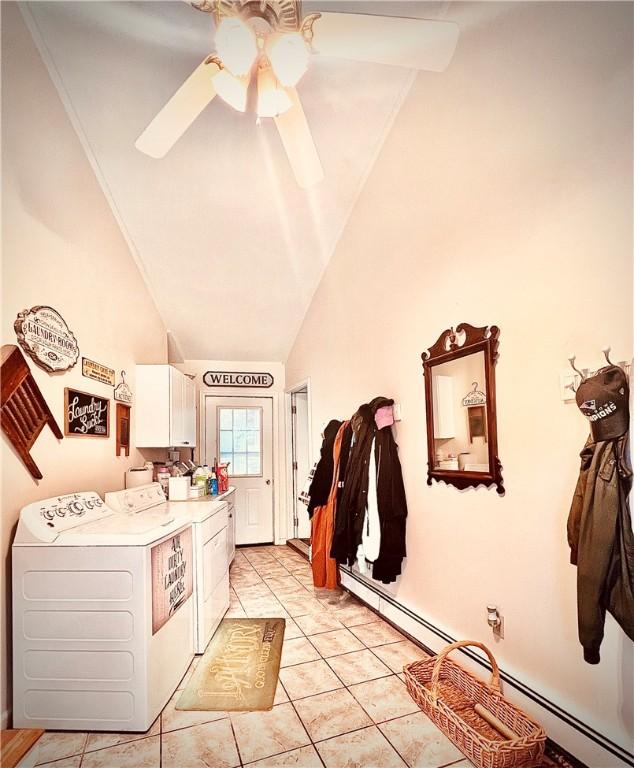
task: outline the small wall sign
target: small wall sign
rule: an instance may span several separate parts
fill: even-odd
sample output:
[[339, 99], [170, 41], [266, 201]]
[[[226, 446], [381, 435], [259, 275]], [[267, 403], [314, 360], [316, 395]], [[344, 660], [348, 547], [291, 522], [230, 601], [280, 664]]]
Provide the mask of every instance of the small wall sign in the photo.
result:
[[108, 367], [84, 357], [82, 357], [82, 375], [108, 385], [114, 386], [115, 380], [115, 373], [114, 369]]
[[36, 364], [51, 373], [64, 371], [73, 367], [76, 363], [79, 356], [79, 350], [77, 340], [60, 314], [50, 306], [41, 305], [24, 310], [18, 314], [14, 326], [15, 331], [20, 345]]
[[132, 392], [125, 381], [125, 377], [126, 373], [123, 369], [121, 372], [121, 382], [115, 387], [114, 394], [114, 399], [125, 403], [129, 405], [132, 404], [133, 398]]
[[214, 371], [207, 371], [203, 376], [203, 381], [207, 386], [214, 387], [237, 387], [260, 388], [270, 388], [274, 382], [274, 378], [270, 373], [252, 372], [236, 372]]
[[192, 539], [192, 530], [190, 526], [178, 534], [152, 547], [151, 552], [152, 592], [152, 634], [156, 633], [186, 601], [191, 596], [193, 587]]
[[65, 387], [64, 393], [65, 399], [65, 436], [102, 437], [107, 438], [109, 434], [109, 399]]

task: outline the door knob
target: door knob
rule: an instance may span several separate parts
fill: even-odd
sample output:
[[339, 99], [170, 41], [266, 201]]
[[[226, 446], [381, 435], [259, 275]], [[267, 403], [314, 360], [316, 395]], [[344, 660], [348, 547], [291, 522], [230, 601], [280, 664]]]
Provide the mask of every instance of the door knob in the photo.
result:
[[267, 485], [270, 485], [271, 484], [271, 480], [269, 479], [267, 479], [266, 482]]

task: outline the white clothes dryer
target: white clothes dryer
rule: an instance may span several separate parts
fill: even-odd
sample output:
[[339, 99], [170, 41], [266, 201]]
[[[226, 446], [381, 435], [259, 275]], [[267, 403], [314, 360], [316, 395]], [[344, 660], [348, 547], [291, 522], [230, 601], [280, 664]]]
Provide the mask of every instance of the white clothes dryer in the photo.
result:
[[[12, 551], [13, 567], [13, 727], [73, 730], [146, 731], [170, 698], [193, 658], [193, 574], [192, 529], [187, 516], [157, 506], [134, 515], [119, 515], [107, 506], [95, 492], [83, 492], [47, 499], [22, 508]], [[143, 503], [150, 502], [153, 491], [144, 494]]]
[[186, 516], [193, 528], [193, 546], [194, 600], [193, 623], [194, 653], [202, 654], [230, 605], [229, 573], [230, 555], [230, 510], [227, 502], [208, 497], [183, 501], [168, 501], [158, 482], [144, 486], [105, 494], [106, 504], [115, 511], [124, 512], [141, 509], [160, 503], [155, 509], [163, 510], [165, 515]]

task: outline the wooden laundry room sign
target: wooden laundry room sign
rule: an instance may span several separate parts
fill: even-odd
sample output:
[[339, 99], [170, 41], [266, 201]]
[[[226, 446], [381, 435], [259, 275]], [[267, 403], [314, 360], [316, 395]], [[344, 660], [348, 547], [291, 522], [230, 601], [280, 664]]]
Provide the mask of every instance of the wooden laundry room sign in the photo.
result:
[[192, 526], [151, 548], [152, 588], [152, 634], [156, 633], [186, 601], [192, 595], [193, 585]]
[[214, 387], [237, 387], [260, 388], [270, 388], [274, 382], [274, 378], [270, 373], [254, 372], [236, 372], [214, 371], [207, 371], [203, 376], [203, 381], [207, 386]]

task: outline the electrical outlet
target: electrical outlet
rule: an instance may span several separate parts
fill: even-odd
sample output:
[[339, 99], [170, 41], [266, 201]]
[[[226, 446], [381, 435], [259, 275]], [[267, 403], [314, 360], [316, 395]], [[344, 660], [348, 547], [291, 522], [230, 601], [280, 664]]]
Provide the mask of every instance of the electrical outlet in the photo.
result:
[[487, 618], [487, 623], [491, 628], [495, 637], [502, 640], [504, 637], [504, 620], [499, 611], [496, 605], [491, 604], [487, 604], [486, 608]]

